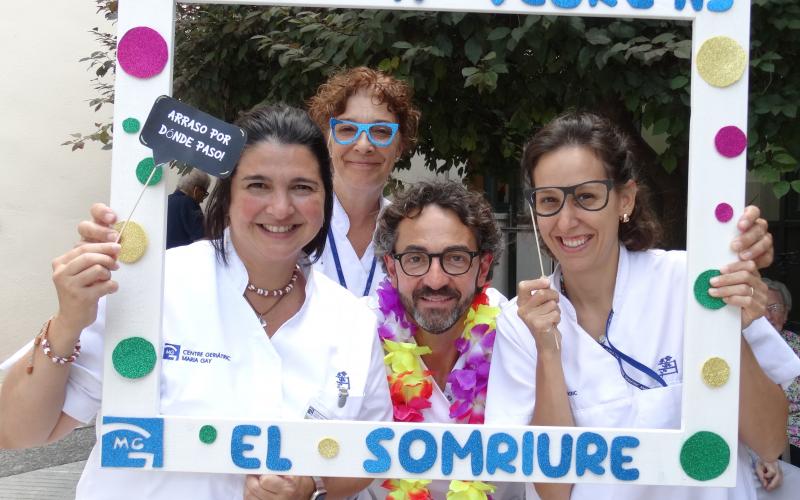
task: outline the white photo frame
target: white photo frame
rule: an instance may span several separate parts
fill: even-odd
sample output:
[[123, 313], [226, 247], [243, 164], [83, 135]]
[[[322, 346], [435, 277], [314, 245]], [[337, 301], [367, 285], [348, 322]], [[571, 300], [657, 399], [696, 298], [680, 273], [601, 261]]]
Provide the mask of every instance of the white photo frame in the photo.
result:
[[[734, 486], [736, 476], [740, 318], [738, 308], [707, 309], [696, 300], [691, 286], [700, 274], [735, 259], [727, 244], [737, 235], [735, 224], [744, 207], [746, 153], [732, 154], [714, 142], [726, 131], [742, 141], [735, 131], [747, 131], [748, 67], [750, 1], [741, 0], [635, 0], [463, 0], [457, 3], [445, 0], [217, 0], [216, 4], [248, 4], [342, 8], [479, 12], [501, 14], [536, 14], [684, 20], [693, 22], [687, 249], [689, 282], [685, 323], [683, 399], [681, 430], [511, 427], [328, 421], [271, 422], [247, 419], [233, 420], [199, 416], [181, 417], [159, 414], [160, 366], [164, 356], [161, 339], [166, 193], [164, 183], [147, 188], [133, 218], [147, 234], [147, 250], [137, 262], [123, 265], [115, 275], [121, 284], [119, 292], [109, 297], [105, 341], [102, 416], [99, 421], [104, 466], [216, 473], [280, 473], [300, 475], [442, 479], [659, 484], [665, 485]], [[129, 214], [143, 186], [132, 173], [140, 160], [153, 154], [134, 135], [123, 132], [123, 121], [133, 118], [143, 122], [156, 97], [171, 93], [175, 0], [120, 0], [117, 27], [120, 41], [128, 34], [142, 33], [133, 49], [166, 47], [166, 52], [116, 73], [111, 205], [119, 215]], [[141, 345], [149, 345], [155, 352], [154, 370], [138, 378], [123, 378], [115, 367], [114, 356], [142, 355]], [[572, 441], [568, 467], [542, 469], [544, 442], [549, 440], [551, 463], [558, 464], [563, 442]], [[700, 438], [705, 457], [680, 458]], [[209, 444], [200, 439], [204, 425], [216, 429], [217, 440]], [[122, 342], [131, 337], [145, 339], [126, 354]], [[696, 471], [711, 464], [720, 469], [707, 478]], [[132, 77], [131, 72], [153, 72], [162, 61], [163, 69], [146, 78]], [[706, 382], [722, 381], [725, 367], [729, 369], [728, 381], [717, 388]], [[329, 459], [331, 445], [338, 444], [338, 455]], [[605, 458], [595, 452], [607, 445]]]

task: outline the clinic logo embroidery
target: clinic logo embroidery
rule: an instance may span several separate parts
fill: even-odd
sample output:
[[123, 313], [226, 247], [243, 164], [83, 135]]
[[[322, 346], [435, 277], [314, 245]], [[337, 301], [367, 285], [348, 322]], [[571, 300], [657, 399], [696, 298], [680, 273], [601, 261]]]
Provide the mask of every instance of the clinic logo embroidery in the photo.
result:
[[660, 359], [658, 363], [658, 374], [662, 376], [667, 375], [674, 374], [678, 374], [677, 361], [669, 355], [665, 357]]
[[103, 416], [101, 463], [102, 467], [148, 468], [163, 468], [163, 458], [164, 424], [162, 418], [132, 418]]
[[337, 385], [338, 393], [338, 404], [339, 408], [344, 407], [349, 393], [350, 385], [349, 377], [345, 371], [341, 371], [336, 374]]
[[181, 346], [177, 344], [173, 344], [165, 343], [164, 346], [162, 358], [166, 360], [172, 360], [176, 361], [179, 359], [180, 355]]
[[337, 383], [337, 387], [341, 390], [344, 388], [349, 389], [350, 385], [349, 377], [346, 371], [341, 371], [336, 374]]
[[206, 365], [222, 362], [231, 362], [231, 355], [229, 354], [217, 351], [210, 351], [194, 350], [190, 347], [183, 349], [180, 344], [165, 343], [163, 348], [162, 357], [165, 360], [176, 361]]

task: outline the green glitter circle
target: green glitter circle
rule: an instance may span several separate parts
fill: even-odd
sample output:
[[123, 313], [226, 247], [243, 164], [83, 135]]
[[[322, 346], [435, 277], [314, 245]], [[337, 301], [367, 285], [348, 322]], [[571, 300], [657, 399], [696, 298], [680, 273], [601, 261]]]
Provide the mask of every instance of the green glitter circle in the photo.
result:
[[199, 434], [199, 440], [205, 444], [212, 444], [216, 440], [217, 436], [217, 430], [211, 425], [205, 425], [200, 428]]
[[159, 183], [163, 174], [163, 168], [160, 166], [156, 167], [152, 157], [142, 159], [137, 166], [136, 172], [137, 180], [144, 185], [147, 181], [154, 167], [157, 169], [148, 185], [153, 186]]
[[714, 433], [706, 431], [696, 432], [682, 446], [680, 457], [681, 466], [688, 476], [699, 481], [707, 481], [720, 476], [727, 468], [730, 462], [730, 448], [722, 437]]
[[156, 352], [152, 343], [141, 337], [130, 337], [119, 342], [114, 349], [112, 355], [112, 361], [115, 369], [122, 377], [134, 379], [143, 377], [151, 372], [155, 366], [156, 362]]
[[694, 294], [697, 301], [704, 307], [711, 309], [720, 309], [726, 305], [724, 301], [721, 298], [713, 297], [708, 294], [708, 290], [710, 287], [710, 279], [721, 274], [718, 270], [712, 269], [700, 274], [695, 281], [694, 286]]
[[140, 130], [140, 123], [138, 119], [132, 118], [126, 118], [122, 123], [123, 130], [127, 133], [133, 134]]

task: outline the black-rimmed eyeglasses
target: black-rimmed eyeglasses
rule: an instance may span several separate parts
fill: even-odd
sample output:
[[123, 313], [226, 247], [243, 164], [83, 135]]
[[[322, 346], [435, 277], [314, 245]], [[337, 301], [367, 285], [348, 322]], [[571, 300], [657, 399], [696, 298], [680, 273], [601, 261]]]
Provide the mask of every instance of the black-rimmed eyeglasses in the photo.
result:
[[433, 259], [438, 257], [441, 268], [444, 272], [452, 276], [456, 276], [464, 274], [470, 270], [474, 258], [481, 253], [477, 251], [457, 250], [449, 250], [439, 253], [430, 253], [419, 251], [411, 251], [393, 254], [392, 257], [399, 262], [401, 268], [406, 275], [415, 277], [425, 275], [429, 270]]
[[609, 193], [614, 185], [613, 180], [594, 180], [570, 186], [563, 187], [559, 186], [543, 187], [525, 190], [525, 198], [531, 205], [538, 216], [545, 217], [553, 216], [562, 210], [568, 195], [572, 195], [579, 207], [588, 211], [599, 211], [606, 207], [609, 199]]

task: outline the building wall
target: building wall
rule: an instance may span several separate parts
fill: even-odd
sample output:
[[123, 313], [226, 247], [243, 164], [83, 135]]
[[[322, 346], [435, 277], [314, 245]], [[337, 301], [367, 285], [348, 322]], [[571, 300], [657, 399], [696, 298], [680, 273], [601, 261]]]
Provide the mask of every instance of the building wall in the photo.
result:
[[98, 145], [87, 145], [86, 150], [73, 152], [61, 143], [69, 139], [69, 133], [91, 131], [94, 122], [106, 119], [112, 110], [94, 114], [86, 102], [94, 95], [89, 82], [93, 75], [79, 59], [99, 49], [89, 31], [93, 26], [107, 26], [104, 19], [95, 13], [95, 2], [84, 0], [75, 2], [49, 2], [45, 5], [31, 2], [5, 2], [0, 20], [0, 46], [5, 47], [0, 58], [3, 76], [0, 80], [0, 149], [2, 156], [0, 190], [0, 359], [4, 359], [36, 334], [44, 320], [55, 312], [56, 299], [51, 280], [51, 259], [72, 247], [76, 239], [76, 225], [86, 214], [91, 202], [109, 200], [110, 151], [101, 151]]

